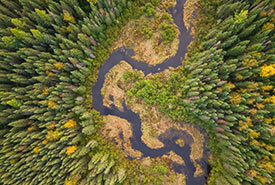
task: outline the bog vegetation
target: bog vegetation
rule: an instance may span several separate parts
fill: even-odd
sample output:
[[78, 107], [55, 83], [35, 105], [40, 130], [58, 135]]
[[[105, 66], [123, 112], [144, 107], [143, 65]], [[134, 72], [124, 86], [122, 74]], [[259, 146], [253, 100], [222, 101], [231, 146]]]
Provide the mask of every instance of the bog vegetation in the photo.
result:
[[[147, 103], [159, 106], [159, 110], [176, 120], [188, 120], [206, 129], [210, 138], [209, 147], [214, 158], [211, 160], [212, 168], [209, 179], [209, 184], [228, 185], [270, 184], [274, 183], [275, 159], [274, 148], [275, 120], [275, 73], [274, 69], [275, 59], [275, 41], [274, 26], [275, 20], [274, 1], [227, 1], [226, 3], [201, 1], [201, 6], [206, 6], [199, 13], [195, 29], [197, 38], [190, 48], [188, 57], [177, 71], [173, 73], [169, 80], [164, 81], [159, 77], [143, 80], [137, 80], [135, 87], [128, 91], [128, 95], [143, 98]], [[213, 11], [216, 6], [217, 12]]]
[[[0, 7], [0, 184], [107, 184], [122, 184], [135, 174], [157, 173], [166, 174], [167, 168], [157, 164], [154, 170], [145, 170], [134, 171], [135, 165], [125, 162], [118, 152], [96, 134], [102, 123], [102, 117], [92, 108], [90, 94], [92, 85], [96, 80], [98, 67], [107, 59], [112, 44], [117, 38], [121, 29], [130, 19], [135, 19], [143, 13], [150, 17], [155, 15], [154, 7], [158, 5], [159, 0], [78, 0], [0, 0]], [[196, 39], [190, 47], [190, 51], [182, 66], [171, 75], [170, 79], [163, 81], [155, 77], [151, 79], [137, 79], [134, 87], [128, 91], [128, 95], [142, 98], [149, 104], [153, 104], [173, 119], [189, 121], [199, 125], [206, 130], [210, 138], [208, 146], [213, 156], [211, 163], [212, 169], [208, 179], [210, 185], [245, 185], [254, 184], [258, 185], [274, 183], [275, 157], [274, 151], [275, 119], [275, 25], [274, 1], [270, 0], [240, 1], [200, 0], [195, 27]], [[175, 34], [171, 27], [161, 23], [163, 41], [169, 43]], [[155, 180], [147, 179], [145, 183], [159, 182], [159, 175], [151, 175]], [[128, 74], [124, 77], [130, 80], [138, 75]], [[144, 30], [150, 36], [150, 30]]]

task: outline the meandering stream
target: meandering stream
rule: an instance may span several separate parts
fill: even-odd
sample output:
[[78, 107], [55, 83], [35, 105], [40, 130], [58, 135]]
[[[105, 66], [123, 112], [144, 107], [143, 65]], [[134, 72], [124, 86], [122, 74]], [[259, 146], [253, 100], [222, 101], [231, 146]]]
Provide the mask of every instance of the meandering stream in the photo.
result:
[[[131, 56], [134, 56], [134, 51], [131, 49], [123, 47], [110, 54], [109, 59], [106, 60], [103, 65], [99, 68], [98, 79], [92, 89], [92, 99], [93, 107], [103, 115], [113, 115], [127, 120], [131, 125], [133, 134], [130, 139], [132, 148], [141, 152], [144, 158], [148, 156], [153, 158], [162, 156], [172, 151], [179, 155], [184, 160], [185, 164], [184, 166], [176, 163], [173, 165], [175, 172], [183, 172], [186, 176], [186, 185], [204, 185], [206, 182], [207, 169], [208, 165], [207, 158], [208, 153], [204, 142], [204, 148], [203, 157], [199, 160], [195, 161], [202, 167], [204, 174], [198, 177], [194, 177], [195, 169], [194, 165], [190, 158], [190, 154], [191, 150], [190, 145], [185, 144], [182, 148], [176, 144], [176, 140], [185, 137], [191, 137], [187, 132], [182, 130], [167, 129], [164, 134], [159, 135], [159, 140], [165, 145], [161, 148], [157, 149], [153, 149], [147, 146], [141, 139], [142, 134], [141, 127], [141, 120], [139, 114], [135, 113], [123, 103], [123, 112], [113, 105], [110, 108], [103, 105], [103, 95], [100, 94], [105, 80], [105, 76], [109, 71], [112, 68], [123, 60], [130, 64], [133, 69], [141, 70], [146, 75], [150, 73], [155, 74], [171, 67], [177, 67], [181, 65], [185, 55], [187, 52], [187, 47], [193, 39], [190, 34], [186, 29], [183, 22], [183, 6], [186, 0], [177, 0], [177, 3], [175, 7], [169, 9], [169, 12], [172, 16], [175, 23], [180, 31], [179, 40], [179, 46], [176, 54], [163, 62], [154, 66], [151, 66], [143, 62], [132, 59]], [[163, 136], [166, 132], [172, 133], [170, 138], [164, 137]], [[205, 143], [207, 139], [205, 135]]]

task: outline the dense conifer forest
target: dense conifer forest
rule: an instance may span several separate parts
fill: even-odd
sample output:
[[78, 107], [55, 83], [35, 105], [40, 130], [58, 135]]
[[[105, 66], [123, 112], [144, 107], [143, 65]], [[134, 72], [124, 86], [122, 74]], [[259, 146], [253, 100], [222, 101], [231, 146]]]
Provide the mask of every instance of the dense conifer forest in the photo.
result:
[[[163, 44], [163, 49], [176, 38], [176, 29], [169, 14], [161, 12], [163, 16], [158, 16], [159, 9], [167, 11], [171, 6], [169, 0], [83, 0], [0, 0], [0, 184], [22, 185], [43, 184], [89, 185], [138, 184], [166, 184], [177, 177], [172, 168], [166, 166], [165, 160], [154, 160], [151, 167], [142, 167], [137, 160], [130, 160], [122, 154], [121, 150], [100, 135], [104, 121], [102, 115], [93, 107], [91, 94], [93, 85], [97, 82], [98, 70], [113, 51], [113, 45], [120, 37], [124, 27], [131, 21], [140, 21], [145, 14], [146, 19], [155, 21], [160, 31], [158, 45]], [[126, 85], [126, 103], [134, 100], [143, 101], [148, 109], [153, 106], [171, 120], [179, 122], [188, 122], [200, 127], [208, 138], [206, 146], [209, 150], [209, 174], [204, 174], [208, 185], [258, 185], [273, 184], [275, 176], [275, 28], [275, 0], [203, 0], [197, 1], [187, 0], [185, 17], [189, 18], [185, 23], [191, 20], [190, 30], [194, 39], [188, 47], [188, 51], [181, 65], [168, 73], [167, 79], [160, 75], [153, 75], [145, 78], [136, 72], [129, 71], [123, 75]], [[144, 39], [149, 39], [153, 34], [154, 30], [147, 21], [140, 31]]]

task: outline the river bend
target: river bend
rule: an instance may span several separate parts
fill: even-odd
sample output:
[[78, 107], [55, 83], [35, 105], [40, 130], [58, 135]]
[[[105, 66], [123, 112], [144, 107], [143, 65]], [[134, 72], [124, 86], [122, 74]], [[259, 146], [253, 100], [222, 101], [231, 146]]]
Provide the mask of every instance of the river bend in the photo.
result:
[[[149, 157], [153, 158], [160, 157], [172, 151], [178, 155], [185, 161], [185, 166], [175, 163], [173, 165], [175, 172], [184, 173], [186, 177], [186, 185], [202, 185], [206, 184], [206, 180], [208, 164], [207, 159], [208, 155], [208, 151], [205, 146], [207, 139], [205, 135], [205, 139], [203, 157], [199, 160], [195, 161], [203, 168], [204, 174], [198, 177], [194, 177], [195, 169], [194, 165], [190, 158], [190, 154], [191, 150], [190, 146], [186, 144], [182, 147], [176, 144], [176, 140], [185, 137], [192, 137], [187, 132], [182, 130], [167, 129], [164, 134], [159, 135], [159, 140], [165, 145], [161, 148], [157, 149], [153, 149], [147, 146], [141, 139], [142, 134], [141, 127], [141, 120], [139, 114], [135, 113], [129, 108], [126, 105], [124, 100], [123, 105], [123, 112], [113, 105], [109, 108], [103, 105], [103, 95], [100, 94], [105, 80], [105, 76], [109, 71], [112, 68], [123, 60], [132, 66], [132, 68], [142, 71], [146, 75], [150, 73], [154, 74], [161, 72], [170, 67], [177, 67], [181, 65], [185, 55], [187, 52], [187, 47], [193, 39], [190, 34], [186, 29], [183, 22], [183, 7], [186, 0], [177, 0], [176, 6], [169, 9], [169, 12], [172, 16], [175, 23], [180, 31], [179, 40], [179, 45], [176, 54], [163, 62], [154, 66], [151, 66], [143, 62], [132, 59], [131, 56], [135, 55], [133, 50], [129, 48], [123, 47], [111, 53], [109, 57], [99, 69], [97, 82], [95, 84], [92, 89], [92, 98], [93, 108], [100, 112], [101, 115], [113, 115], [127, 120], [131, 125], [133, 134], [130, 140], [133, 149], [140, 151], [143, 155], [142, 157]], [[168, 132], [172, 133], [170, 138], [162, 137]]]

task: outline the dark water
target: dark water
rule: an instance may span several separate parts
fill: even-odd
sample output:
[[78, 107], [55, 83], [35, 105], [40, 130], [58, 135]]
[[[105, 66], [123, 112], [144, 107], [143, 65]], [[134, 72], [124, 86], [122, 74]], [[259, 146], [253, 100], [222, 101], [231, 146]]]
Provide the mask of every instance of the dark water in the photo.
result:
[[[186, 132], [181, 130], [169, 129], [159, 136], [159, 140], [163, 142], [164, 147], [157, 149], [153, 149], [147, 146], [141, 139], [142, 134], [141, 129], [141, 120], [139, 114], [135, 113], [126, 106], [125, 102], [123, 102], [124, 111], [121, 111], [113, 105], [110, 108], [103, 106], [103, 97], [101, 94], [101, 89], [103, 86], [105, 79], [105, 74], [122, 60], [124, 60], [130, 64], [134, 69], [141, 70], [146, 75], [150, 73], [158, 73], [170, 67], [176, 67], [181, 65], [185, 55], [187, 52], [187, 47], [193, 39], [190, 34], [186, 29], [183, 22], [183, 6], [186, 0], [177, 0], [176, 6], [170, 9], [169, 12], [172, 16], [175, 23], [180, 31], [179, 41], [180, 41], [176, 55], [171, 57], [163, 62], [163, 63], [151, 66], [143, 62], [132, 59], [131, 56], [134, 56], [134, 52], [132, 49], [124, 47], [110, 54], [109, 59], [99, 68], [98, 79], [92, 89], [92, 99], [93, 107], [101, 113], [101, 115], [113, 115], [125, 119], [130, 123], [131, 123], [133, 135], [130, 139], [132, 148], [141, 152], [144, 158], [148, 156], [153, 158], [162, 156], [172, 151], [181, 157], [185, 162], [185, 166], [175, 163], [173, 165], [174, 170], [179, 173], [184, 173], [186, 176], [186, 185], [204, 185], [206, 182], [206, 178], [208, 169], [207, 154], [208, 152], [204, 144], [204, 154], [202, 159], [195, 161], [203, 167], [204, 175], [194, 178], [195, 167], [190, 158], [190, 154], [191, 150], [190, 146], [193, 142], [193, 138]], [[181, 138], [185, 141], [191, 141], [182, 147], [176, 144], [176, 140]], [[207, 139], [205, 135], [205, 143]], [[120, 137], [123, 137], [121, 132]]]

